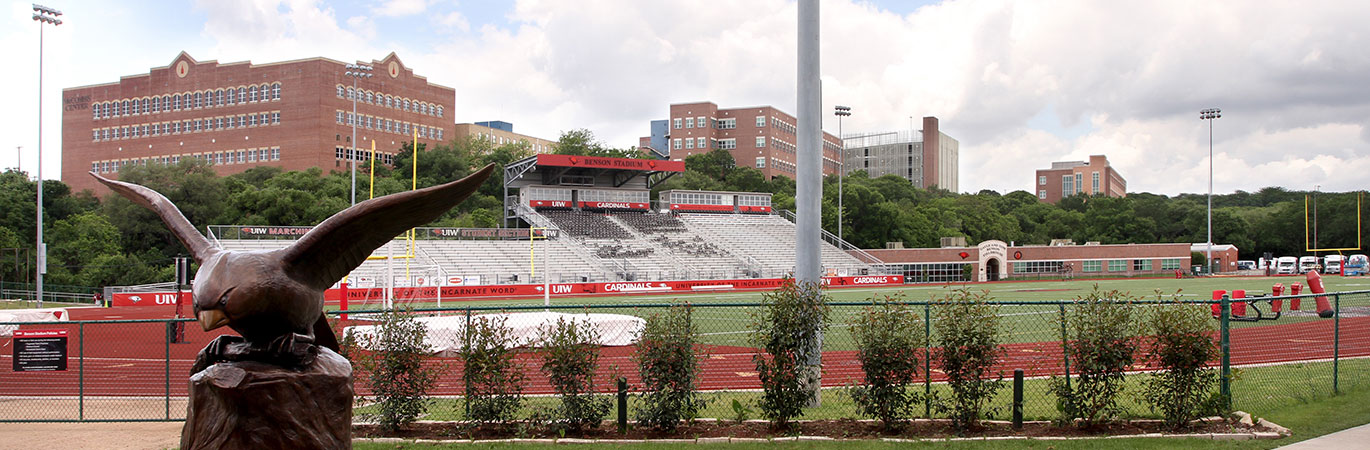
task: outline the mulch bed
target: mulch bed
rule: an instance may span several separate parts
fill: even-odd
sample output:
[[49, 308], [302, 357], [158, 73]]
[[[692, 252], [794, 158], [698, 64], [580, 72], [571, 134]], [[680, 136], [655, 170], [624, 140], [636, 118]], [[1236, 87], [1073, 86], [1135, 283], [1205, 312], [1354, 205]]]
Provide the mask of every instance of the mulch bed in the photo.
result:
[[884, 438], [929, 439], [964, 437], [993, 437], [1012, 436], [1036, 438], [1045, 437], [1094, 437], [1140, 435], [1157, 433], [1178, 434], [1239, 433], [1269, 431], [1258, 426], [1250, 427], [1231, 419], [1212, 419], [1196, 422], [1181, 430], [1171, 429], [1159, 421], [1144, 420], [1106, 424], [1087, 429], [1071, 426], [1058, 426], [1048, 422], [1025, 422], [1021, 430], [1015, 430], [1006, 422], [986, 422], [979, 429], [958, 433], [946, 419], [921, 419], [907, 424], [898, 430], [887, 430], [878, 422], [862, 420], [823, 420], [799, 422], [795, 429], [777, 429], [767, 422], [701, 419], [681, 426], [672, 432], [630, 427], [626, 433], [618, 433], [614, 423], [606, 421], [599, 429], [561, 432], [550, 426], [525, 423], [474, 428], [463, 422], [417, 422], [391, 434], [369, 424], [354, 424], [354, 438], [387, 437], [409, 439], [492, 439], [525, 438], [639, 439], [688, 439], [726, 437], [741, 438], [770, 438], [790, 436], [822, 436], [837, 439], [880, 439]]

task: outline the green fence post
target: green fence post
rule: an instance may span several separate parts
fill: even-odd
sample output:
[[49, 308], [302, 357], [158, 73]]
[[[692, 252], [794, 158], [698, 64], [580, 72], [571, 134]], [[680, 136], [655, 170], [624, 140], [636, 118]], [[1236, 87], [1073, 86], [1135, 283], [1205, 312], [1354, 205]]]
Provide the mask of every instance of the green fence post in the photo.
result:
[[1229, 324], [1230, 312], [1230, 296], [1225, 294], [1221, 297], [1220, 320], [1220, 335], [1221, 369], [1220, 392], [1226, 410], [1231, 412], [1232, 406], [1230, 378], [1230, 328]]
[[925, 303], [924, 313], [925, 333], [925, 394], [924, 398], [925, 410], [925, 418], [931, 418], [930, 410], [931, 408], [931, 397], [930, 393], [931, 385], [931, 372], [930, 368], [931, 356], [931, 347], [932, 343], [931, 338], [930, 303]]
[[[463, 338], [464, 344], [463, 351], [467, 351], [470, 347], [471, 327], [471, 311], [468, 307], [465, 311], [465, 327], [463, 330]], [[469, 420], [471, 407], [469, 395], [471, 391], [470, 381], [463, 374], [464, 388], [462, 398], [463, 398], [465, 418]], [[467, 370], [465, 366], [467, 362], [463, 358], [463, 371]]]
[[84, 421], [84, 327], [85, 323], [81, 322], [78, 326], [78, 419]]
[[174, 321], [166, 321], [166, 330], [164, 342], [165, 355], [164, 360], [165, 401], [165, 418], [170, 421], [170, 350], [170, 345], [174, 330]]
[[1334, 394], [1339, 394], [1339, 354], [1340, 332], [1340, 319], [1341, 315], [1340, 306], [1340, 293], [1334, 296], [1334, 347], [1333, 370], [1333, 388]]
[[1023, 420], [1024, 371], [1021, 369], [1015, 369], [1013, 375], [1013, 397], [1011, 418], [1013, 430], [1022, 430]]
[[620, 434], [626, 433], [627, 429], [627, 392], [628, 388], [626, 378], [620, 376], [617, 380], [617, 427]]
[[1067, 316], [1066, 318], [1065, 302], [1058, 302], [1059, 313], [1060, 317], [1061, 339], [1061, 345], [1063, 354], [1063, 358], [1065, 381], [1066, 390], [1071, 390], [1070, 373], [1070, 367], [1068, 343], [1068, 336], [1066, 324]]

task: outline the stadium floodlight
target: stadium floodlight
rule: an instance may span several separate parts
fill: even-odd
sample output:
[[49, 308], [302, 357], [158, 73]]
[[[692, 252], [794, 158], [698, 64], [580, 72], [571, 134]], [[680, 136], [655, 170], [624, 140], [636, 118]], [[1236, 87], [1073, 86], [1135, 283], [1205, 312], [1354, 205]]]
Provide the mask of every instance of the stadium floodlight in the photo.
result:
[[349, 159], [351, 184], [350, 193], [350, 205], [356, 205], [356, 168], [357, 152], [356, 125], [359, 120], [357, 115], [356, 102], [357, 98], [360, 97], [357, 87], [357, 80], [361, 78], [371, 78], [373, 67], [369, 65], [357, 64], [346, 64], [345, 69], [344, 76], [351, 78], [353, 82], [353, 89], [350, 95], [353, 107], [352, 116], [349, 121], [352, 129], [352, 135], [350, 144]]
[[37, 147], [38, 161], [36, 183], [36, 248], [37, 252], [36, 261], [36, 303], [38, 308], [43, 308], [43, 276], [46, 270], [46, 249], [43, 237], [43, 197], [42, 162], [42, 110], [43, 24], [47, 23], [56, 26], [64, 23], [56, 16], [62, 16], [62, 11], [33, 3], [33, 19], [39, 23], [40, 30], [38, 71], [39, 75], [38, 90], [38, 143]]
[[837, 105], [834, 108], [834, 114], [838, 117], [839, 125], [839, 182], [839, 190], [838, 194], [839, 206], [838, 235], [839, 241], [845, 242], [843, 234], [844, 209], [843, 204], [843, 179], [845, 175], [845, 137], [842, 130], [842, 118], [851, 116], [851, 108], [847, 106]]
[[1209, 126], [1209, 184], [1207, 204], [1207, 220], [1206, 263], [1207, 273], [1211, 275], [1213, 273], [1212, 262], [1212, 202], [1213, 180], [1213, 120], [1221, 117], [1221, 110], [1217, 108], [1204, 109], [1199, 112], [1201, 120], [1208, 120]]

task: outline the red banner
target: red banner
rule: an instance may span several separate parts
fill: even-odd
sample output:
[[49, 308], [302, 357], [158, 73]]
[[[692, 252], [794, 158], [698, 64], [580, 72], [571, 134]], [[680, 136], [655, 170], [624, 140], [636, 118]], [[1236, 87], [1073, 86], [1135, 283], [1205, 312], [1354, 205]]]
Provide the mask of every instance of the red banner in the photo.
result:
[[570, 208], [572, 202], [563, 200], [530, 200], [529, 205], [533, 207], [557, 207]]
[[649, 203], [633, 202], [580, 202], [580, 207], [585, 208], [614, 209], [630, 209], [645, 210], [649, 208]]
[[684, 172], [686, 163], [679, 161], [602, 157], [579, 156], [554, 154], [537, 154], [537, 165], [544, 166], [577, 167], [609, 169], [675, 172]]
[[754, 212], [767, 213], [771, 212], [772, 208], [768, 206], [739, 206], [739, 210], [742, 212]]
[[38, 330], [28, 330], [18, 329], [20, 330], [13, 330], [12, 337], [17, 339], [22, 338], [41, 338], [64, 337], [68, 337], [68, 331], [64, 329]]
[[[155, 292], [153, 293], [119, 293], [113, 294], [112, 301], [112, 306], [163, 306], [176, 304], [176, 292]], [[192, 292], [188, 291], [182, 291], [181, 294], [183, 305], [191, 305], [193, 297]]]

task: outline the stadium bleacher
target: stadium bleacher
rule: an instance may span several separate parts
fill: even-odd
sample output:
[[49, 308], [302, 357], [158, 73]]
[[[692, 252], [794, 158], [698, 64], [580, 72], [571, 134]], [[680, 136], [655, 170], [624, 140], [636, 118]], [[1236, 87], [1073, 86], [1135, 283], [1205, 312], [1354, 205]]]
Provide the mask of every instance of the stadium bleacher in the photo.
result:
[[[522, 208], [518, 213], [526, 222], [552, 225], [560, 231], [559, 237], [531, 243], [526, 239], [416, 239], [414, 253], [408, 256], [405, 240], [395, 240], [373, 253], [373, 257], [398, 257], [390, 261], [372, 258], [352, 273], [383, 279], [389, 270], [418, 267], [426, 268], [425, 276], [462, 277], [482, 284], [539, 283], [546, 269], [553, 283], [649, 280], [765, 278], [786, 276], [794, 271], [795, 245], [795, 224], [781, 217], [769, 214], [701, 213], [682, 214], [633, 211], [580, 211], [564, 209], [536, 211]], [[857, 275], [869, 273], [871, 266], [825, 242], [820, 247], [826, 275]], [[235, 250], [277, 250], [294, 242], [287, 239], [217, 239], [223, 247]], [[530, 258], [534, 258], [536, 278], [530, 279]]]

